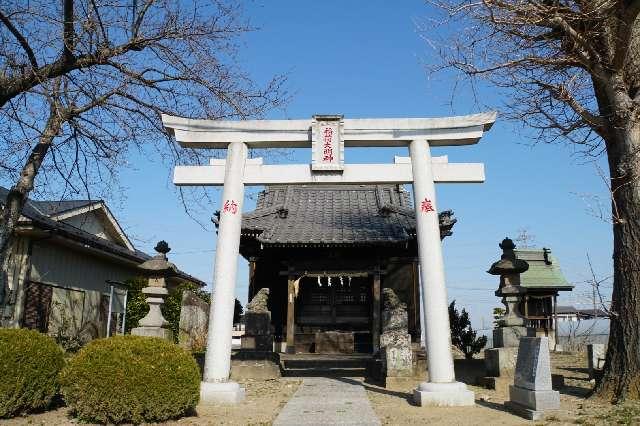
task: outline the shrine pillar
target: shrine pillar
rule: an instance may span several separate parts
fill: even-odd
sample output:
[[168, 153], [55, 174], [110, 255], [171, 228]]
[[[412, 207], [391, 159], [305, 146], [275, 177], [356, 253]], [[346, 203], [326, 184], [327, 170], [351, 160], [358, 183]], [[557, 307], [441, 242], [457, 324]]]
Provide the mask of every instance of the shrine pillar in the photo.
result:
[[244, 389], [234, 382], [229, 381], [232, 341], [233, 316], [235, 304], [235, 291], [241, 229], [242, 207], [244, 196], [244, 185], [243, 178], [248, 148], [243, 142], [231, 142], [228, 147], [222, 195], [214, 269], [213, 287], [204, 370], [200, 401], [204, 403], [237, 403], [244, 399]]
[[448, 305], [437, 206], [430, 148], [427, 140], [419, 139], [411, 141], [409, 147], [413, 177], [413, 189], [422, 295], [424, 310], [423, 324], [425, 331], [425, 342], [427, 357], [429, 381], [421, 383], [414, 393], [414, 401], [421, 406], [433, 405], [444, 406], [474, 405], [474, 394], [466, 388], [464, 383], [456, 382], [451, 347], [451, 339], [448, 310]]

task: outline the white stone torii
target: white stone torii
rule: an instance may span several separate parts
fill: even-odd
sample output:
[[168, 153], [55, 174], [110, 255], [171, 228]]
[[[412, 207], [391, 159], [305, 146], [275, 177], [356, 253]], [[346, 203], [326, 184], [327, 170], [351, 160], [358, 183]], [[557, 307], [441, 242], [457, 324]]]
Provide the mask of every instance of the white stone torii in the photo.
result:
[[[214, 289], [200, 401], [212, 403], [221, 402], [234, 403], [244, 399], [244, 389], [229, 379], [235, 288], [241, 228], [241, 217], [245, 185], [342, 183], [343, 184], [382, 183], [412, 184], [413, 188], [425, 331], [429, 381], [421, 383], [413, 393], [417, 405], [473, 405], [475, 395], [462, 383], [456, 382], [452, 355], [447, 296], [434, 183], [484, 183], [484, 164], [451, 164], [446, 157], [431, 157], [430, 146], [454, 146], [475, 144], [495, 121], [496, 112], [441, 118], [369, 119], [344, 119], [340, 116], [318, 116], [308, 120], [264, 120], [230, 121], [196, 120], [162, 115], [163, 125], [184, 148], [227, 148], [227, 160], [213, 160], [207, 166], [175, 166], [173, 184], [186, 186], [223, 185], [213, 283]], [[335, 151], [337, 160], [320, 170], [316, 156], [312, 165], [264, 165], [261, 159], [247, 159], [248, 148], [311, 148], [315, 152], [321, 132], [331, 125], [345, 147], [408, 146], [410, 157], [396, 157], [394, 164], [342, 164], [342, 146]], [[329, 143], [334, 143], [329, 132]]]

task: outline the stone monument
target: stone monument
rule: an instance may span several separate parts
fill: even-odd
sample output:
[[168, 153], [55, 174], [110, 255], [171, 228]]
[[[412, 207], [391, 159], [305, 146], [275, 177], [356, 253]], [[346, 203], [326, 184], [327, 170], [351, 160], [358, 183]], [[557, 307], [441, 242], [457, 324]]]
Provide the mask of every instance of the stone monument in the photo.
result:
[[495, 291], [495, 295], [502, 298], [502, 303], [506, 306], [505, 315], [497, 320], [497, 327], [493, 331], [493, 348], [485, 350], [484, 355], [487, 378], [482, 379], [485, 386], [495, 389], [502, 387], [506, 388], [511, 381], [516, 363], [519, 341], [521, 337], [527, 336], [527, 330], [518, 306], [525, 291], [520, 285], [520, 274], [528, 270], [529, 266], [527, 262], [516, 258], [514, 251], [515, 245], [511, 239], [505, 238], [499, 245], [503, 252], [500, 260], [492, 264], [487, 273], [500, 276], [499, 288]]
[[175, 265], [168, 261], [166, 254], [171, 250], [165, 241], [159, 241], [155, 248], [157, 255], [138, 266], [148, 278], [148, 286], [142, 289], [142, 293], [146, 295], [146, 301], [149, 306], [149, 311], [145, 317], [140, 320], [137, 327], [131, 330], [131, 334], [134, 335], [157, 337], [173, 341], [173, 332], [168, 328], [169, 324], [163, 316], [161, 311], [161, 307], [165, 299], [168, 295], [168, 291], [166, 287], [166, 278], [177, 274], [177, 269]]
[[539, 420], [543, 418], [545, 411], [560, 408], [559, 392], [552, 390], [552, 384], [548, 337], [524, 337], [520, 339], [514, 383], [509, 389], [509, 400], [506, 404], [512, 411], [530, 420]]
[[398, 378], [404, 378], [413, 376], [413, 371], [411, 337], [408, 331], [408, 316], [405, 303], [402, 303], [393, 290], [389, 288], [384, 288], [383, 293], [382, 332], [380, 339], [380, 353], [382, 364], [382, 377], [386, 385]]
[[209, 311], [210, 305], [193, 292], [185, 289], [182, 294], [181, 309], [180, 313], [178, 342], [181, 347], [190, 351], [204, 351], [206, 345]]
[[242, 337], [241, 344], [242, 349], [258, 351], [273, 351], [273, 336], [271, 324], [271, 313], [268, 308], [269, 288], [261, 288], [246, 307], [246, 312], [244, 316], [245, 326], [245, 333]]

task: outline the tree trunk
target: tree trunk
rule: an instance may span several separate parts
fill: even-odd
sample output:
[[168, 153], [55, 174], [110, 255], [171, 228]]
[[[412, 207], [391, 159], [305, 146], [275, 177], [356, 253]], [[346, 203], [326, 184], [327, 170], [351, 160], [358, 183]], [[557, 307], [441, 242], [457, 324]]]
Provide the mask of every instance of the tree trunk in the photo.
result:
[[7, 269], [13, 236], [24, 206], [29, 194], [33, 190], [35, 178], [54, 139], [58, 134], [64, 120], [58, 113], [57, 108], [52, 107], [44, 130], [23, 167], [18, 181], [10, 190], [0, 216], [0, 263], [1, 267], [0, 274], [0, 307], [5, 304], [5, 300], [7, 280]]
[[611, 311], [609, 342], [602, 379], [596, 384], [595, 394], [617, 403], [626, 399], [640, 399], [640, 200], [640, 119], [637, 108], [631, 108], [632, 112], [628, 114], [614, 126], [609, 134], [611, 138], [606, 138], [612, 190], [612, 209], [614, 244], [613, 256], [614, 264], [614, 278]]

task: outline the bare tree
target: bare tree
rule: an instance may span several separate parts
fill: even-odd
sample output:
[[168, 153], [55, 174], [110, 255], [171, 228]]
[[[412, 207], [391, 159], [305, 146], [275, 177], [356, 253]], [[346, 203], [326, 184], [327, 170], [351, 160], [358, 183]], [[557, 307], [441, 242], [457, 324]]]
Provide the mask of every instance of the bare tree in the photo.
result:
[[523, 249], [529, 249], [533, 248], [536, 242], [536, 236], [530, 233], [529, 229], [525, 227], [518, 229], [518, 234], [514, 241], [518, 243], [517, 246]]
[[429, 40], [439, 44], [440, 61], [431, 71], [452, 70], [473, 84], [481, 79], [500, 88], [506, 97], [508, 117], [525, 123], [539, 131], [540, 142], [569, 141], [590, 155], [606, 154], [608, 162], [612, 205], [614, 277], [610, 338], [602, 380], [596, 385], [596, 394], [616, 401], [640, 398], [640, 305], [640, 164], [640, 43], [640, 0], [460, 0], [454, 1], [434, 0], [429, 2], [447, 14], [443, 22], [456, 24], [454, 36], [442, 36], [447, 40]]
[[[0, 181], [13, 182], [0, 218], [0, 263], [4, 272], [12, 237], [26, 199], [38, 180], [40, 188], [66, 193], [94, 193], [111, 185], [131, 151], [146, 152], [151, 149], [171, 159], [186, 156], [197, 162], [197, 155], [189, 151], [179, 151], [162, 130], [160, 113], [212, 119], [254, 117], [279, 104], [286, 96], [282, 90], [283, 77], [276, 77], [259, 88], [237, 65], [236, 56], [242, 34], [251, 29], [242, 17], [239, 2], [232, 0], [194, 0], [187, 2], [160, 0], [61, 0], [9, 0], [0, 6]], [[4, 274], [0, 274], [0, 306], [5, 284]]]

